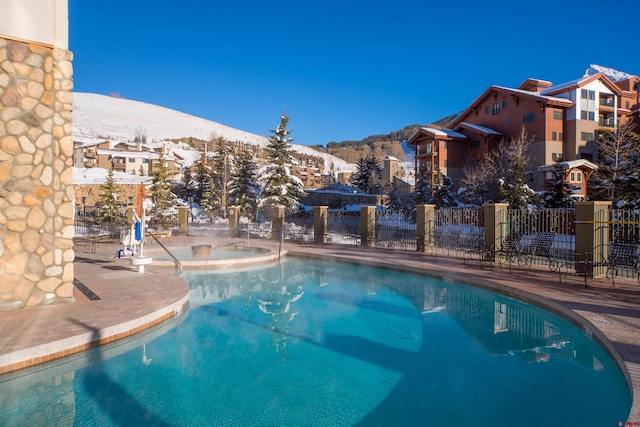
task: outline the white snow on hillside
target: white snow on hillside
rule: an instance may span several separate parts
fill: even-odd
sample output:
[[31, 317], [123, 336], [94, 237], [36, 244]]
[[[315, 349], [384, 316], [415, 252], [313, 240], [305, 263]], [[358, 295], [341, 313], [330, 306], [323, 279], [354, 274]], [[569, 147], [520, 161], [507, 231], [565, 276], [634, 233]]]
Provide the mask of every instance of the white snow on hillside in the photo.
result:
[[591, 76], [597, 74], [601, 72], [611, 79], [611, 80], [615, 82], [625, 80], [633, 76], [633, 75], [610, 68], [594, 64], [591, 64], [585, 72], [583, 77]]
[[[90, 93], [74, 92], [73, 141], [90, 144], [109, 140], [115, 142], [133, 141], [137, 135], [146, 135], [147, 145], [156, 146], [169, 143], [168, 140], [186, 137], [191, 137], [208, 141], [215, 137], [222, 137], [229, 141], [235, 141], [265, 146], [268, 142], [267, 138], [208, 120], [159, 106], [142, 102]], [[302, 145], [292, 144], [292, 148], [299, 152], [324, 158], [326, 171], [342, 172], [355, 170], [355, 166], [335, 157]], [[199, 157], [199, 153], [185, 144], [180, 145], [174, 144], [171, 150], [184, 158], [187, 166], [193, 164]]]

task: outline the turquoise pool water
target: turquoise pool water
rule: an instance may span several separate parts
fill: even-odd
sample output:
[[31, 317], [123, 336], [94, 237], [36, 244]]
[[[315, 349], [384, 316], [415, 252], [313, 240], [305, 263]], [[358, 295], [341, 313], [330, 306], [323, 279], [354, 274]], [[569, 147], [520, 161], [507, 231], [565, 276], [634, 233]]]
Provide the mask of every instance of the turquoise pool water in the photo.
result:
[[347, 425], [370, 426], [606, 426], [625, 421], [631, 405], [629, 389], [620, 371], [604, 350], [575, 325], [538, 308], [495, 293], [415, 275], [338, 263], [289, 259], [276, 266], [221, 274], [195, 270], [184, 275], [191, 284], [190, 310], [177, 323], [117, 346], [96, 349], [80, 358], [31, 371], [28, 375], [0, 377], [0, 425], [156, 426], [328, 426]]

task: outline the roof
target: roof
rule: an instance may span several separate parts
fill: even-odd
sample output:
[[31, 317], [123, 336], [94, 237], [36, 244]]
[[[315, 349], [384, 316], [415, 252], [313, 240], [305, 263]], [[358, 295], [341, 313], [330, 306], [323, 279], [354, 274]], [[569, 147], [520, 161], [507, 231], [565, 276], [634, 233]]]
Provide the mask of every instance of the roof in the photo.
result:
[[461, 122], [458, 126], [472, 130], [482, 134], [493, 135], [502, 135], [501, 133], [492, 129], [482, 126], [468, 122]]
[[550, 164], [539, 167], [539, 170], [543, 172], [553, 170], [558, 164], [564, 169], [575, 169], [573, 168], [586, 169], [597, 170], [599, 166], [585, 159], [576, 159], [578, 160], [566, 161], [563, 162]]
[[450, 129], [438, 129], [426, 127], [422, 127], [417, 131], [408, 139], [407, 144], [414, 144], [416, 139], [417, 139], [421, 136], [428, 136], [433, 138], [442, 139], [453, 139], [455, 138], [464, 139], [468, 138], [463, 134]]
[[499, 91], [508, 93], [517, 96], [522, 96], [535, 99], [548, 105], [567, 107], [573, 107], [574, 103], [568, 99], [546, 95], [536, 92], [493, 85], [487, 89], [478, 97], [459, 115], [453, 121], [450, 125], [450, 127], [454, 128], [462, 122], [472, 111], [477, 110], [482, 102], [494, 92]]
[[622, 96], [622, 91], [611, 79], [601, 72], [590, 76], [586, 76], [561, 84], [549, 88], [542, 91], [541, 94], [553, 95], [574, 90], [596, 80], [603, 80], [604, 85], [612, 90], [613, 93], [619, 96]]

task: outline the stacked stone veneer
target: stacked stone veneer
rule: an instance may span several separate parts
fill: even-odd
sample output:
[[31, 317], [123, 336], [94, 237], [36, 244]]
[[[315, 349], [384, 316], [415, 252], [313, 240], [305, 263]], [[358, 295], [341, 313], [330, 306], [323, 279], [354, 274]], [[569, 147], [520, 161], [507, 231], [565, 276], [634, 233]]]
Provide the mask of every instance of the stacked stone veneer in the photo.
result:
[[0, 310], [10, 310], [73, 301], [73, 243], [74, 197], [72, 183], [73, 144], [72, 139], [72, 55], [69, 51], [0, 37]]

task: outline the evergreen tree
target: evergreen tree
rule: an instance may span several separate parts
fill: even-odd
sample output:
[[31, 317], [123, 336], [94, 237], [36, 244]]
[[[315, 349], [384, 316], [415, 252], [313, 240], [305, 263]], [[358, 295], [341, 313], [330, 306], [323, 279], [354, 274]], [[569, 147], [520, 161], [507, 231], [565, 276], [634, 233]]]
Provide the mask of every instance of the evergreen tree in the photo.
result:
[[119, 220], [119, 210], [117, 202], [119, 195], [119, 191], [117, 187], [113, 173], [113, 168], [109, 168], [105, 183], [101, 187], [101, 192], [99, 196], [99, 203], [102, 205], [98, 212], [98, 219], [102, 222], [115, 222]]
[[359, 158], [356, 164], [356, 171], [352, 177], [352, 184], [357, 187], [362, 191], [369, 194], [379, 194], [381, 186], [381, 182], [383, 169], [375, 155], [371, 152], [368, 156]]
[[566, 168], [564, 168], [562, 163], [556, 163], [552, 171], [553, 177], [550, 181], [551, 185], [551, 191], [543, 192], [544, 202], [545, 206], [551, 208], [567, 208], [572, 206], [574, 200], [571, 198], [572, 192], [571, 187], [566, 180]]
[[219, 212], [226, 207], [227, 201], [227, 162], [229, 151], [224, 138], [220, 137], [216, 140], [214, 147], [214, 154], [211, 172], [212, 180], [212, 185], [214, 192], [215, 210]]
[[212, 221], [215, 213], [219, 209], [219, 205], [216, 199], [215, 189], [213, 181], [213, 177], [209, 176], [209, 182], [204, 191], [201, 198], [200, 203], [200, 208], [201, 212], [205, 214], [209, 221]]
[[252, 218], [255, 213], [257, 204], [257, 199], [259, 192], [259, 185], [256, 181], [257, 166], [251, 153], [245, 149], [241, 149], [233, 160], [233, 170], [231, 174], [231, 178], [228, 184], [228, 190], [231, 204], [239, 207], [242, 214]]
[[431, 187], [433, 194], [432, 199], [430, 203], [435, 204], [436, 208], [455, 207], [461, 205], [456, 195], [453, 191], [453, 181], [449, 176], [445, 176], [439, 169], [434, 178], [434, 181]]
[[196, 188], [194, 180], [193, 175], [189, 167], [185, 167], [183, 170], [182, 181], [182, 196], [183, 200], [188, 200], [194, 196]]
[[206, 163], [206, 152], [197, 164], [195, 180], [195, 189], [194, 198], [197, 203], [200, 204], [203, 198], [203, 194], [209, 189], [210, 185], [210, 177], [209, 170]]
[[416, 205], [429, 204], [433, 202], [433, 189], [431, 179], [431, 174], [424, 165], [422, 165], [416, 177], [415, 187], [412, 200], [413, 204], [412, 209], [412, 216], [415, 220], [416, 214]]
[[158, 161], [158, 169], [153, 175], [152, 182], [149, 193], [154, 206], [150, 216], [164, 226], [172, 218], [168, 211], [170, 207], [174, 206], [175, 202], [175, 197], [171, 190], [172, 186], [171, 180], [164, 159], [164, 155], [161, 154]]
[[289, 137], [290, 131], [287, 127], [289, 119], [284, 112], [277, 129], [270, 131], [275, 134], [270, 137], [269, 142], [265, 150], [269, 161], [269, 165], [265, 167], [259, 177], [259, 181], [262, 186], [258, 201], [258, 208], [263, 209], [276, 205], [284, 206], [287, 211], [293, 211], [297, 210], [299, 200], [304, 194], [304, 186], [301, 180], [291, 173], [291, 167], [296, 162], [290, 144], [293, 139]]

